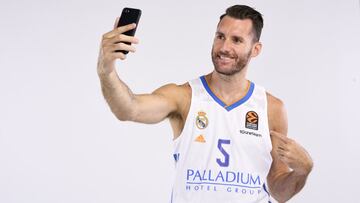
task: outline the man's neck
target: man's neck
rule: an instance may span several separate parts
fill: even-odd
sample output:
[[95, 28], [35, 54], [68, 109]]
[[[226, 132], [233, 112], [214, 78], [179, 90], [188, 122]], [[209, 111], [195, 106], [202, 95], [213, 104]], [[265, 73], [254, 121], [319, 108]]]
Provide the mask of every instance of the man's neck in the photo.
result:
[[246, 74], [247, 68], [246, 66], [243, 70], [233, 75], [228, 76], [228, 75], [221, 74], [215, 71], [215, 70], [211, 73], [205, 76], [206, 80], [210, 88], [214, 93], [216, 95], [224, 102], [229, 105], [235, 102], [240, 99], [247, 93], [250, 83], [246, 78]]

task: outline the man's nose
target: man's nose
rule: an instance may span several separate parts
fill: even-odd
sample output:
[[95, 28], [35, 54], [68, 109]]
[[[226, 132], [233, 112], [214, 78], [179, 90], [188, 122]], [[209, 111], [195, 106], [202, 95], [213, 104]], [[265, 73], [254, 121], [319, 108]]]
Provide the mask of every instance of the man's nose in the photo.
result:
[[221, 45], [220, 50], [221, 52], [225, 52], [228, 53], [230, 51], [231, 47], [231, 41], [229, 39], [225, 39], [225, 41], [224, 39]]

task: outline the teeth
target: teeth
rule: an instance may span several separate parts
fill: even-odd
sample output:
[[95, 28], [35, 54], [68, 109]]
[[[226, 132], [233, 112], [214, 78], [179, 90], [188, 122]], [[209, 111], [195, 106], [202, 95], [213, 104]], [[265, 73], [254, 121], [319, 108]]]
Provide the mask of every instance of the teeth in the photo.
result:
[[219, 58], [222, 59], [233, 59], [231, 57], [227, 57], [227, 56], [220, 55]]

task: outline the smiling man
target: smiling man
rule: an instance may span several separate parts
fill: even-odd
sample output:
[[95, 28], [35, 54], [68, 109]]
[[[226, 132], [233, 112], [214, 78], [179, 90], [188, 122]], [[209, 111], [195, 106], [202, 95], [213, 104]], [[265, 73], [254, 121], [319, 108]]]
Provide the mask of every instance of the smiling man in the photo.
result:
[[221, 202], [242, 203], [270, 203], [271, 196], [280, 202], [287, 201], [302, 189], [311, 170], [313, 165], [311, 158], [304, 148], [295, 141], [287, 136], [287, 119], [285, 107], [282, 101], [264, 90], [265, 89], [246, 78], [249, 61], [260, 53], [262, 45], [259, 41], [263, 24], [262, 14], [252, 8], [244, 5], [236, 5], [227, 9], [225, 13], [220, 18], [214, 40], [211, 55], [214, 66], [214, 71], [181, 85], [171, 84], [164, 85], [150, 94], [134, 94], [124, 82], [118, 77], [115, 67], [115, 59], [125, 60], [126, 55], [115, 50], [123, 50], [135, 52], [134, 46], [125, 44], [124, 42], [138, 43], [138, 39], [121, 34], [136, 27], [132, 24], [117, 28], [103, 35], [97, 70], [101, 83], [103, 94], [112, 111], [119, 120], [146, 123], [156, 123], [168, 118], [173, 129], [174, 143], [174, 158], [176, 165], [176, 173], [171, 200], [174, 203], [217, 203]]

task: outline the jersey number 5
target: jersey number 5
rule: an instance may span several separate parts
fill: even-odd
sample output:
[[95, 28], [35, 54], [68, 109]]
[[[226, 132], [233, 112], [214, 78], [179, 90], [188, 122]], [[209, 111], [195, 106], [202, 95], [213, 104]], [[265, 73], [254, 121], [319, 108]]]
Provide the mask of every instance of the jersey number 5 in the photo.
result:
[[223, 145], [226, 144], [230, 144], [230, 140], [220, 139], [218, 141], [218, 148], [220, 151], [224, 156], [224, 161], [223, 161], [219, 158], [216, 159], [217, 163], [222, 167], [228, 167], [229, 165], [229, 157], [230, 157], [228, 153], [224, 150]]

